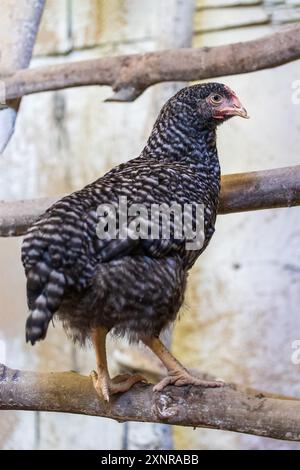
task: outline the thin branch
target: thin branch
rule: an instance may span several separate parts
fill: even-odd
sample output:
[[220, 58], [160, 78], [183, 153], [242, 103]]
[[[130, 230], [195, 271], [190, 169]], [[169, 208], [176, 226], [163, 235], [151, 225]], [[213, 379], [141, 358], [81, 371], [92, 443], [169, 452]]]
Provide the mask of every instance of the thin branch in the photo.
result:
[[[226, 175], [222, 177], [222, 187], [220, 200], [219, 213], [221, 214], [274, 208], [295, 206], [300, 205], [300, 165], [296, 166], [255, 172]], [[59, 199], [57, 198], [43, 198], [32, 200], [28, 200], [9, 202], [0, 202], [0, 237], [19, 236], [25, 233], [28, 227], [32, 225], [41, 214], [49, 207]]]
[[0, 237], [19, 236], [25, 234], [28, 228], [35, 222], [37, 218], [49, 208], [58, 198], [39, 198], [41, 199], [29, 200], [25, 200], [10, 202], [0, 202]]
[[300, 165], [281, 168], [276, 169], [228, 175], [223, 176], [222, 181], [222, 186], [219, 210], [219, 214], [224, 214], [265, 209], [288, 207], [300, 205]]
[[214, 47], [177, 49], [140, 54], [117, 56], [48, 66], [26, 70], [20, 70], [5, 79], [7, 98], [11, 99], [35, 93], [72, 87], [92, 85], [110, 85], [116, 93], [110, 100], [117, 101], [131, 101], [135, 99], [147, 88], [157, 83], [171, 81], [192, 81], [215, 77], [245, 73], [279, 66], [300, 58], [300, 22], [292, 26], [286, 27], [277, 32], [255, 40]]
[[[2, 76], [8, 73], [13, 73], [17, 70], [28, 67], [30, 62], [41, 17], [46, 0], [18, 0], [17, 8], [15, 0], [6, 0], [6, 2], [1, 1], [0, 30], [0, 79], [2, 80]], [[20, 103], [20, 99], [9, 100], [7, 96], [0, 96], [0, 99], [6, 99], [7, 108], [0, 115], [0, 154], [3, 152], [13, 133]], [[0, 94], [4, 93], [3, 83], [1, 80], [1, 87]]]
[[97, 395], [89, 378], [73, 372], [53, 373], [38, 373], [8, 369], [5, 365], [0, 365], [0, 410], [28, 410], [72, 413], [106, 417], [122, 422], [129, 421], [150, 422], [195, 427], [204, 427], [227, 430], [292, 441], [300, 441], [300, 402], [296, 400], [284, 400], [266, 397], [262, 394], [256, 395], [238, 390], [234, 385], [227, 385], [220, 389], [206, 389], [190, 386], [180, 387], [168, 386], [163, 392], [154, 392], [151, 385], [139, 384], [134, 386], [129, 392], [112, 397], [110, 404], [106, 404]]

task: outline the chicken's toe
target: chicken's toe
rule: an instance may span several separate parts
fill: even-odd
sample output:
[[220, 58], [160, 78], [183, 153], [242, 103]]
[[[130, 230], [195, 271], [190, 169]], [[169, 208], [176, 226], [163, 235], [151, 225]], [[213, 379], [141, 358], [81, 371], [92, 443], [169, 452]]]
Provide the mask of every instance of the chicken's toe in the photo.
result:
[[168, 385], [182, 386], [187, 385], [193, 385], [202, 387], [207, 388], [216, 388], [224, 386], [226, 384], [222, 381], [217, 380], [213, 381], [209, 381], [201, 379], [192, 375], [186, 370], [180, 370], [178, 371], [170, 372], [168, 376], [162, 379], [159, 383], [154, 386], [153, 391], [160, 391], [164, 389]]
[[124, 375], [119, 375], [113, 378], [110, 382], [109, 389], [111, 394], [114, 394], [124, 392], [129, 390], [135, 383], [140, 382], [147, 382], [147, 380], [142, 376], [138, 374], [133, 375], [127, 374], [122, 374]]

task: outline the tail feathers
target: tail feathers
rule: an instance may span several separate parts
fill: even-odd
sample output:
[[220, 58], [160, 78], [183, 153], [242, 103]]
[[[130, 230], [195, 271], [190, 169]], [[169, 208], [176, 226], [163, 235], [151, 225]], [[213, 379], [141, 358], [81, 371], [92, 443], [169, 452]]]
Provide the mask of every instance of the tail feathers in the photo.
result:
[[52, 313], [48, 310], [46, 302], [44, 302], [45, 297], [42, 295], [40, 295], [36, 302], [36, 308], [32, 311], [27, 319], [26, 326], [26, 342], [31, 342], [32, 346], [36, 342], [45, 338], [47, 331], [49, 323], [52, 317]]
[[66, 283], [64, 275], [53, 270], [49, 274], [48, 282], [44, 287], [43, 291], [35, 299], [33, 295], [29, 301], [29, 307], [31, 311], [26, 323], [26, 341], [31, 343], [33, 345], [38, 341], [44, 339], [46, 335], [49, 323], [62, 302]]

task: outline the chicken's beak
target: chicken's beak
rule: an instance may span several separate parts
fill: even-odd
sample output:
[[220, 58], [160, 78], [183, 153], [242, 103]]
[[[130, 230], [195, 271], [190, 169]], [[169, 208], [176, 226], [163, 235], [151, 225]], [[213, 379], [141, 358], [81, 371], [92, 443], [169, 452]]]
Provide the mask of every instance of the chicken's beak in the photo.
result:
[[230, 115], [235, 116], [233, 115], [239, 116], [243, 118], [249, 119], [249, 116], [245, 108], [241, 106], [242, 107], [238, 107], [230, 108], [229, 116]]
[[249, 119], [249, 116], [245, 108], [244, 108], [239, 100], [235, 94], [232, 94], [231, 98], [227, 104], [227, 106], [220, 110], [221, 111], [219, 112], [225, 116], [239, 116], [243, 118]]
[[248, 119], [250, 118], [245, 108], [241, 106], [238, 107], [234, 106], [227, 106], [225, 107], [220, 109], [216, 111], [216, 113], [212, 116], [216, 119], [220, 119], [221, 120], [227, 117], [239, 116], [243, 118]]

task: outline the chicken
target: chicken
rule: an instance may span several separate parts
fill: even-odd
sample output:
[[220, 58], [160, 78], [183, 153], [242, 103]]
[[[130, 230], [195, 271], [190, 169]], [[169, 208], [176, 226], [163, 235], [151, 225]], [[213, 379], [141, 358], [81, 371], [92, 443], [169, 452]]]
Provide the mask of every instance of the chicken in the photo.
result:
[[[218, 83], [207, 83], [184, 88], [168, 101], [161, 110], [147, 143], [140, 156], [116, 167], [93, 183], [60, 200], [47, 210], [27, 232], [22, 247], [22, 259], [27, 279], [27, 293], [29, 313], [26, 325], [26, 340], [32, 344], [45, 338], [50, 321], [55, 317], [62, 321], [68, 335], [81, 344], [91, 340], [96, 352], [97, 371], [92, 372], [93, 383], [98, 394], [108, 401], [111, 394], [125, 391], [143, 378], [137, 375], [123, 375], [111, 379], [108, 372], [105, 343], [108, 332], [117, 335], [127, 335], [131, 341], [141, 341], [155, 353], [166, 367], [168, 375], [153, 388], [160, 391], [168, 384], [180, 385], [191, 384], [208, 387], [222, 386], [222, 382], [204, 381], [191, 375], [168, 351], [159, 338], [160, 332], [174, 321], [184, 300], [188, 272], [208, 244], [214, 232], [220, 187], [220, 169], [216, 145], [216, 127], [233, 116], [249, 117], [236, 95], [229, 87]], [[170, 207], [174, 202], [183, 212], [177, 217], [170, 217], [170, 237], [163, 237], [162, 218], [158, 219], [158, 233], [155, 237], [147, 225], [146, 233], [132, 232], [133, 215], [128, 218], [125, 235], [119, 236], [124, 228], [119, 219], [115, 225], [115, 236], [108, 233], [109, 215], [120, 216], [120, 199], [125, 200], [129, 211], [137, 204], [142, 205], [148, 216], [155, 205]], [[188, 243], [194, 238], [184, 232], [180, 237], [176, 232], [176, 223], [183, 220], [185, 206], [195, 204], [204, 208], [202, 243], [191, 249]], [[107, 231], [99, 235], [99, 220], [104, 222]], [[190, 222], [195, 225], [196, 216], [194, 210], [190, 213]], [[103, 206], [110, 209], [101, 212]]]

